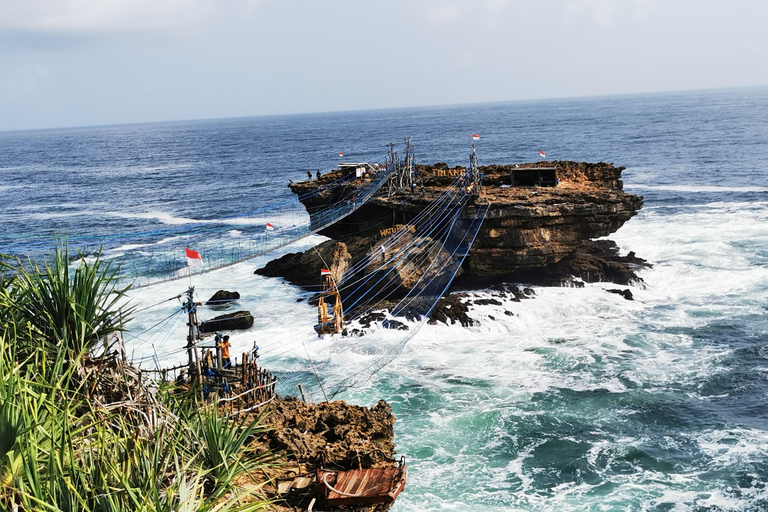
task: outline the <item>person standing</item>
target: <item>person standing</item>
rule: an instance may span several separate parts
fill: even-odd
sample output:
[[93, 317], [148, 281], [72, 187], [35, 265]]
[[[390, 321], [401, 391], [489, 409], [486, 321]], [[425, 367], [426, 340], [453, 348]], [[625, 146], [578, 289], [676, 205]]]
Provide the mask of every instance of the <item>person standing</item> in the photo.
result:
[[312, 174], [311, 171], [308, 170], [307, 173], [308, 179], [310, 182], [312, 178]]
[[222, 340], [220, 344], [217, 345], [217, 348], [220, 348], [222, 355], [222, 368], [226, 368], [231, 366], [230, 349], [231, 345], [229, 341], [229, 335], [225, 335]]

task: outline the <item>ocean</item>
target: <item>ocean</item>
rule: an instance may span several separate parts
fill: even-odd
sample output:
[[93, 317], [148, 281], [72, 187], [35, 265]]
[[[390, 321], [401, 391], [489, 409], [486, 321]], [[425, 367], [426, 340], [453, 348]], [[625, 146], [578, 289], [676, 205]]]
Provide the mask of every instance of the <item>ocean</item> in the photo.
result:
[[[389, 144], [412, 135], [418, 163], [466, 164], [475, 133], [479, 164], [533, 162], [544, 149], [547, 160], [605, 161], [624, 166], [625, 191], [645, 196], [644, 209], [609, 238], [653, 264], [632, 288], [634, 302], [604, 291], [614, 285], [598, 283], [579, 288], [536, 288], [533, 300], [473, 307], [474, 327], [425, 325], [403, 348], [396, 359], [337, 397], [364, 406], [386, 399], [396, 415], [396, 449], [409, 463], [409, 480], [393, 511], [764, 511], [768, 503], [768, 87], [697, 92], [177, 122], [0, 133], [0, 252], [40, 257], [51, 250], [54, 234], [68, 236], [74, 245], [84, 237], [124, 234], [125, 244], [105, 247], [106, 257], [118, 257], [135, 246], [159, 248], [183, 259], [183, 246], [193, 247], [207, 233], [187, 232], [176, 237], [174, 229], [199, 223], [226, 224], [226, 219], [292, 197], [286, 183], [333, 168], [340, 160], [367, 161]], [[204, 301], [218, 289], [238, 290], [243, 296], [238, 307], [252, 311], [256, 321], [252, 329], [232, 335], [235, 355], [258, 342], [265, 366], [306, 382], [315, 401], [323, 398], [309, 370], [309, 356], [323, 379], [343, 378], [349, 363], [364, 361], [370, 344], [336, 337], [319, 340], [311, 334], [317, 312], [305, 302], [309, 293], [278, 280], [252, 274], [274, 255], [262, 257], [192, 278], [199, 298]], [[126, 338], [129, 357], [147, 369], [184, 362], [185, 324], [174, 297], [184, 292], [190, 281], [183, 279], [129, 291], [138, 311]], [[277, 254], [308, 248], [324, 238], [314, 235]], [[395, 341], [403, 333], [385, 332], [380, 340]], [[234, 228], [227, 234], [234, 239], [248, 235]], [[205, 319], [220, 312], [202, 310]]]

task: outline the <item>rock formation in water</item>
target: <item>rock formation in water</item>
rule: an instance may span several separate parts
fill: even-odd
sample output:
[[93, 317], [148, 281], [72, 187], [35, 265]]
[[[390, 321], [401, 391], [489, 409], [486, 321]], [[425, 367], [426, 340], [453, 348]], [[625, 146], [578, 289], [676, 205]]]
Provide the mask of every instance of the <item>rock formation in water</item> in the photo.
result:
[[[471, 288], [501, 282], [526, 282], [540, 284], [561, 284], [577, 278], [584, 281], [607, 281], [624, 284], [639, 280], [634, 271], [646, 262], [633, 254], [621, 257], [613, 241], [591, 241], [615, 232], [642, 207], [642, 197], [625, 193], [620, 178], [623, 168], [606, 163], [565, 162], [544, 162], [535, 164], [481, 166], [480, 170], [485, 176], [480, 198], [492, 204], [453, 288]], [[452, 182], [464, 173], [465, 168], [437, 164], [430, 166], [416, 166], [421, 185], [415, 189], [388, 195], [380, 192], [352, 214], [320, 232], [332, 239], [307, 252], [290, 254], [271, 262], [255, 272], [263, 275], [282, 277], [295, 284], [309, 286], [318, 285], [319, 270], [327, 261], [336, 280], [368, 254], [378, 256], [381, 244], [399, 230], [408, 229], [412, 220]], [[303, 195], [341, 177], [335, 172], [324, 176], [320, 181], [295, 183], [289, 186], [296, 194]], [[330, 193], [324, 191], [302, 200], [309, 212], [333, 201], [341, 194], [334, 188]], [[393, 296], [403, 295], [415, 283], [411, 273], [397, 268], [400, 289]], [[540, 182], [550, 179], [553, 186], [517, 186], [520, 182], [529, 184], [540, 168], [553, 169]], [[382, 252], [381, 258], [375, 257], [360, 273], [382, 272], [381, 265], [388, 255]], [[409, 261], [415, 261], [419, 255], [417, 250]]]
[[239, 330], [248, 329], [253, 326], [254, 319], [250, 312], [242, 310], [229, 314], [221, 315], [205, 321], [200, 324], [200, 333], [209, 333], [228, 330]]
[[219, 305], [224, 305], [229, 303], [240, 299], [240, 294], [236, 291], [219, 290], [206, 301], [206, 305], [216, 306]]

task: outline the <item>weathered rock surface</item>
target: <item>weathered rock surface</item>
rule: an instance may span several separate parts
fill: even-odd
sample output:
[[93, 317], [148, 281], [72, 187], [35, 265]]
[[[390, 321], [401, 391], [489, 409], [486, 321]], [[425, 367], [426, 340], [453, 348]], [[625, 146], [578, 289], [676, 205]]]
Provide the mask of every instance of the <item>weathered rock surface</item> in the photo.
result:
[[[503, 307], [507, 301], [519, 302], [534, 295], [534, 291], [529, 288], [521, 288], [517, 286], [493, 285], [490, 290], [484, 291], [481, 299], [468, 293], [460, 292], [448, 294], [439, 300], [430, 314], [428, 323], [433, 324], [440, 322], [450, 325], [458, 323], [465, 327], [474, 325], [479, 322], [471, 316], [473, 306], [485, 306], [489, 305]], [[514, 312], [503, 310], [504, 315], [514, 316]], [[491, 320], [495, 318], [490, 315]]]
[[290, 398], [286, 398], [269, 404], [261, 411], [267, 413], [266, 422], [273, 429], [266, 436], [271, 449], [285, 452], [289, 460], [297, 460], [317, 466], [325, 465], [341, 469], [351, 469], [359, 467], [377, 467], [391, 463], [394, 455], [394, 418], [390, 405], [383, 401], [370, 408], [347, 404], [343, 401], [313, 404]]
[[290, 253], [270, 262], [264, 267], [255, 271], [256, 274], [272, 277], [282, 277], [294, 284], [301, 286], [317, 286], [320, 282], [320, 270], [325, 267], [325, 263], [329, 263], [331, 274], [334, 279], [339, 281], [351, 262], [352, 258], [345, 243], [331, 241], [320, 244], [313, 249], [300, 253]]
[[583, 282], [611, 282], [617, 284], [627, 285], [642, 281], [635, 272], [651, 265], [631, 252], [624, 256], [620, 256], [618, 246], [611, 240], [582, 241], [570, 254], [557, 262], [540, 268], [534, 268], [516, 271], [504, 276], [505, 280], [516, 282], [521, 282], [545, 286], [583, 286]]
[[253, 316], [247, 311], [238, 311], [230, 314], [221, 315], [209, 320], [205, 321], [200, 324], [200, 331], [203, 333], [208, 333], [226, 330], [238, 330], [247, 329], [253, 326], [254, 320]]
[[[263, 424], [270, 429], [259, 437], [253, 440], [249, 448], [257, 454], [269, 449], [278, 455], [277, 464], [254, 476], [262, 484], [267, 477], [271, 481], [263, 488], [269, 497], [276, 500], [269, 508], [279, 511], [306, 510], [314, 494], [314, 486], [283, 494], [277, 492], [281, 482], [292, 482], [298, 477], [313, 477], [317, 468], [344, 470], [377, 467], [395, 467], [394, 420], [390, 406], [382, 400], [372, 407], [362, 407], [339, 401], [320, 403], [306, 403], [291, 397], [283, 397], [268, 404], [259, 410], [259, 415], [265, 414]], [[390, 503], [356, 507], [359, 512], [380, 512], [390, 509]]]
[[220, 305], [228, 303], [240, 299], [240, 294], [236, 291], [233, 292], [224, 290], [218, 290], [214, 295], [210, 297], [206, 303], [206, 305]]
[[440, 299], [435, 306], [431, 314], [428, 323], [433, 324], [440, 322], [453, 325], [458, 322], [464, 327], [472, 326], [476, 322], [468, 316], [469, 308], [469, 302], [465, 300], [466, 294], [456, 293], [458, 294], [451, 294]]

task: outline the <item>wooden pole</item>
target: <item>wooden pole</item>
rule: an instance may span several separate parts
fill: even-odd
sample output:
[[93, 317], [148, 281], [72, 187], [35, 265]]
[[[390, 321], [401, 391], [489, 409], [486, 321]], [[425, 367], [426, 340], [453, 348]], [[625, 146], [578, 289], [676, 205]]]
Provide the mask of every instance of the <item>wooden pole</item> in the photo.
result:
[[121, 357], [123, 363], [124, 365], [127, 361], [126, 351], [124, 341], [123, 334], [121, 331], [118, 336], [117, 335]]
[[189, 288], [187, 292], [187, 302], [185, 305], [188, 312], [188, 328], [187, 345], [186, 347], [188, 351], [188, 371], [191, 376], [193, 372], [194, 358], [193, 352], [195, 335], [195, 323], [193, 301], [193, 288]]

